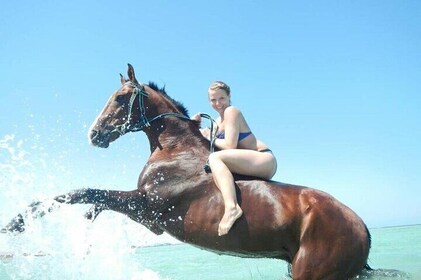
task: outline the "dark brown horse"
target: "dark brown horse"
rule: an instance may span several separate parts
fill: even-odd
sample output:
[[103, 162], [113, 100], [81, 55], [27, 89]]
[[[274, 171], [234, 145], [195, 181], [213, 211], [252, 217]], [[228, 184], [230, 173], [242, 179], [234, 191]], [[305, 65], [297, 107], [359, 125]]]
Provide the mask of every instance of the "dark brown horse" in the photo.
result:
[[[139, 177], [137, 188], [132, 191], [117, 191], [94, 189], [82, 189], [54, 198], [58, 202], [94, 204], [87, 216], [93, 219], [103, 210], [117, 211], [144, 225], [157, 235], [166, 232], [180, 240], [217, 253], [244, 257], [275, 258], [284, 260], [291, 264], [293, 279], [348, 279], [359, 274], [366, 267], [370, 246], [370, 235], [363, 221], [349, 208], [328, 194], [315, 189], [259, 179], [236, 176], [236, 183], [238, 200], [244, 213], [226, 236], [218, 236], [218, 225], [223, 215], [224, 209], [222, 197], [210, 174], [205, 171], [203, 167], [209, 155], [210, 142], [201, 135], [198, 123], [189, 119], [185, 108], [151, 83], [147, 85], [141, 84], [136, 80], [133, 67], [129, 64], [127, 81], [121, 76], [122, 87], [112, 95], [104, 109], [92, 125], [89, 135], [92, 144], [106, 149], [111, 142], [128, 132], [143, 131], [149, 139], [151, 155]], [[20, 214], [7, 225], [5, 231], [24, 231], [24, 217]], [[31, 209], [36, 210], [40, 203], [33, 203]]]

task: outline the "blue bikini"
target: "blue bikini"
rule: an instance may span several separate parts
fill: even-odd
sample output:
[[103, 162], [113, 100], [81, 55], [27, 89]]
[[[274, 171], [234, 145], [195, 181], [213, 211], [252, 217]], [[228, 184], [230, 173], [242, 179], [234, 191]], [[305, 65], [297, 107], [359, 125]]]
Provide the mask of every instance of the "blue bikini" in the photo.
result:
[[[252, 134], [252, 132], [250, 131], [248, 132], [240, 132], [239, 134], [238, 141], [240, 141], [244, 139], [248, 136]], [[216, 138], [220, 139], [224, 139], [225, 137], [225, 132], [223, 131], [218, 132], [215, 136], [216, 136]]]
[[[242, 140], [248, 136], [252, 134], [252, 132], [251, 131], [247, 132], [239, 133], [238, 141], [240, 142]], [[223, 139], [225, 138], [225, 134], [224, 131], [220, 131], [214, 136], [219, 139]], [[269, 149], [269, 148], [265, 148], [257, 151], [262, 152], [268, 152], [273, 154], [272, 150]]]

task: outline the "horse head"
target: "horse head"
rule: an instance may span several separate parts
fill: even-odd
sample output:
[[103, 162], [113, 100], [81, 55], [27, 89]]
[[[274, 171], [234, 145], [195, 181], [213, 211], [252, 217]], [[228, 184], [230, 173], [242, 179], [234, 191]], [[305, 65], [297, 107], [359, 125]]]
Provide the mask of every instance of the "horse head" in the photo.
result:
[[166, 94], [164, 89], [159, 89], [155, 84], [151, 83], [147, 85], [139, 83], [136, 78], [133, 66], [128, 63], [128, 79], [125, 79], [120, 73], [120, 79], [122, 86], [112, 94], [102, 111], [93, 123], [89, 131], [88, 136], [91, 144], [103, 148], [107, 148], [109, 144], [128, 132], [132, 132], [149, 129], [151, 128], [152, 123], [165, 117], [171, 116], [185, 119], [189, 119], [187, 111], [181, 104], [171, 98]]

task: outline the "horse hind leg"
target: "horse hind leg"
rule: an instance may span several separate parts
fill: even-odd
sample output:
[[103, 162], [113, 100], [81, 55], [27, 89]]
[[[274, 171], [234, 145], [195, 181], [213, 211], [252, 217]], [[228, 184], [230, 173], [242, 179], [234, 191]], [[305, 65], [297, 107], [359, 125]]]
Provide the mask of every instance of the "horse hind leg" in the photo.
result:
[[293, 260], [292, 265], [292, 279], [297, 280], [345, 280], [349, 278], [339, 269], [335, 268], [335, 265], [330, 258], [325, 256], [321, 256], [317, 254], [317, 250], [311, 249], [301, 246]]

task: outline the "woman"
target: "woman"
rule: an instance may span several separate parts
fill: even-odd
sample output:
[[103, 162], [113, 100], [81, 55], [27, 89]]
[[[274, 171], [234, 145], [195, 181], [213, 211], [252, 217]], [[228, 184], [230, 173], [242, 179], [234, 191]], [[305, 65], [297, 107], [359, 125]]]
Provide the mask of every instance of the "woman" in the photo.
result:
[[[210, 154], [209, 159], [209, 164], [216, 184], [222, 194], [225, 206], [225, 211], [218, 228], [218, 232], [219, 236], [227, 234], [237, 219], [240, 218], [243, 212], [237, 201], [234, 182], [233, 173], [258, 177], [264, 179], [271, 179], [275, 173], [277, 165], [275, 157], [265, 144], [256, 138], [249, 127], [244, 117], [239, 109], [231, 105], [230, 96], [230, 89], [228, 85], [220, 81], [216, 81], [211, 84], [208, 91], [209, 100], [212, 108], [218, 112], [219, 116], [216, 121], [218, 125], [218, 131], [216, 134], [215, 146], [222, 150]], [[205, 137], [209, 138], [210, 131], [209, 129], [201, 131]], [[193, 119], [200, 121], [200, 115], [196, 114]]]

